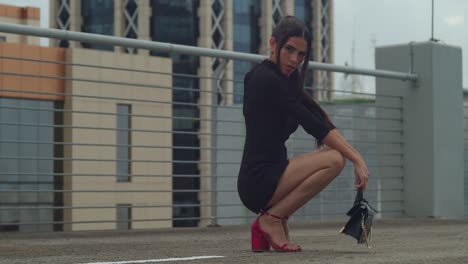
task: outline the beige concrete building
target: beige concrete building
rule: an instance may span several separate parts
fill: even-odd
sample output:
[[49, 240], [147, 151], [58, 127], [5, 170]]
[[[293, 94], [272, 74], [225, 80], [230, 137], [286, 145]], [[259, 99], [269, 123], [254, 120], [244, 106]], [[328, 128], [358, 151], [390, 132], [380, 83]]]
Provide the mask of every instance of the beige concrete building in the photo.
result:
[[[167, 58], [151, 57], [76, 48], [66, 49], [67, 61], [67, 77], [72, 79], [66, 83], [65, 93], [74, 95], [65, 97], [64, 109], [69, 111], [64, 114], [64, 142], [74, 142], [64, 148], [64, 174], [69, 176], [64, 178], [64, 189], [69, 190], [64, 197], [64, 205], [76, 207], [115, 206], [128, 207], [128, 219], [118, 219], [118, 208], [86, 209], [65, 210], [64, 222], [78, 222], [95, 221], [98, 223], [64, 225], [66, 230], [115, 229], [118, 224], [115, 220], [132, 220], [131, 225], [125, 225], [133, 229], [142, 228], [171, 227], [172, 221], [155, 221], [155, 219], [170, 219], [172, 215], [171, 177], [138, 177], [140, 176], [163, 175], [170, 176], [172, 172], [172, 143], [171, 132], [172, 128], [171, 89], [159, 89], [154, 86], [172, 87], [171, 71], [172, 67], [171, 60]], [[128, 106], [129, 132], [129, 147], [128, 176], [124, 181], [119, 181], [117, 144], [119, 143], [117, 130], [118, 106]], [[142, 73], [148, 69], [162, 74]], [[123, 70], [115, 70], [116, 66]]]

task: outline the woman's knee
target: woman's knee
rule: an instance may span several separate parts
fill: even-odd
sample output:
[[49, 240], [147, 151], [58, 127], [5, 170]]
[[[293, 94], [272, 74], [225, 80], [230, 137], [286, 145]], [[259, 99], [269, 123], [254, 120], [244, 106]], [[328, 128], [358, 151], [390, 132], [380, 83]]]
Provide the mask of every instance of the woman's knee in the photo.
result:
[[337, 150], [331, 149], [329, 155], [330, 155], [329, 162], [330, 167], [334, 169], [339, 173], [343, 170], [346, 164], [346, 160], [344, 156], [339, 152]]

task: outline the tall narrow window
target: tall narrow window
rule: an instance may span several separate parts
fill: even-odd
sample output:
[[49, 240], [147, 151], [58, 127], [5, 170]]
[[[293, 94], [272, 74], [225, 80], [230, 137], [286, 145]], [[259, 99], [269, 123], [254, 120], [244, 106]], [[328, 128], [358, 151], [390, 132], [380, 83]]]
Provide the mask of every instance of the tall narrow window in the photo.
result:
[[[295, 16], [302, 20], [307, 26], [311, 34], [311, 37], [313, 37], [312, 18], [313, 14], [312, 9], [312, 0], [295, 0]], [[313, 92], [312, 87], [314, 80], [314, 74], [313, 70], [308, 69], [305, 76], [305, 88], [308, 93], [313, 97]], [[309, 60], [314, 60], [315, 56], [313, 52], [313, 47], [311, 47]]]
[[[242, 1], [233, 1], [233, 30], [234, 34], [233, 41], [235, 51], [250, 53], [259, 53], [260, 37], [260, 30], [258, 23], [261, 13], [261, 8], [260, 1], [254, 0], [246, 0]], [[253, 67], [253, 63], [245, 61], [234, 60], [234, 79], [237, 80], [242, 80], [247, 72]], [[243, 102], [243, 82], [234, 82], [234, 103], [239, 104]]]
[[304, 22], [311, 31], [312, 17], [312, 4], [310, 0], [295, 0], [294, 4], [295, 6], [295, 16]]
[[131, 132], [131, 106], [124, 104], [118, 104], [117, 107], [117, 182], [131, 182]]
[[116, 229], [121, 230], [127, 230], [132, 228], [132, 224], [131, 219], [132, 221], [132, 205], [130, 204], [118, 204], [116, 208], [116, 219], [117, 223], [116, 225]]

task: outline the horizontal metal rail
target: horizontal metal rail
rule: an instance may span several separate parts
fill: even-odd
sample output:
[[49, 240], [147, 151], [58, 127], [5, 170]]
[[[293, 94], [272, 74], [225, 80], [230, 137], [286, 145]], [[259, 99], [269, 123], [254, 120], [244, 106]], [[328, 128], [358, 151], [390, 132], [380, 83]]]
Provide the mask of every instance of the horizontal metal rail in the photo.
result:
[[[87, 189], [89, 190], [0, 190], [0, 193], [133, 193], [137, 192], [142, 193], [237, 193], [238, 191], [237, 189], [233, 190], [206, 190], [200, 189], [182, 190], [178, 189], [170, 190], [147, 190], [143, 189], [137, 190], [104, 190], [106, 189], [93, 190]], [[367, 188], [366, 191], [403, 191], [403, 188], [388, 188], [384, 189], [380, 188]], [[328, 189], [327, 192], [347, 192], [356, 191], [353, 189], [347, 189], [341, 188], [339, 189]]]
[[[237, 152], [242, 152], [243, 148], [234, 149], [226, 148], [195, 147], [183, 146], [162, 146], [140, 145], [121, 145], [113, 144], [91, 143], [84, 143], [62, 142], [35, 141], [13, 140], [0, 140], [0, 143], [16, 143], [23, 144], [46, 145], [62, 145], [66, 146], [101, 147], [126, 147], [135, 148], [158, 149], [165, 149], [188, 150], [201, 150], [199, 151], [208, 150], [226, 151]], [[384, 153], [386, 152], [378, 153], [373, 153], [361, 152], [362, 155], [372, 155], [375, 157], [380, 157], [391, 156], [404, 155], [400, 152], [396, 153]], [[291, 149], [297, 150], [312, 151], [312, 149], [308, 148], [294, 147]], [[303, 139], [295, 138], [291, 138], [294, 140], [312, 140], [309, 138], [301, 138]], [[393, 144], [401, 144], [399, 143], [390, 143]]]
[[[87, 79], [75, 78], [56, 76], [45, 75], [39, 74], [29, 74], [13, 72], [6, 72], [2, 71], [0, 75], [8, 75], [22, 77], [39, 78], [59, 80], [68, 81], [85, 82], [89, 82], [103, 84], [107, 84], [151, 88], [157, 89], [176, 90], [195, 92], [202, 93], [218, 93], [218, 91], [206, 90], [195, 89], [182, 87], [173, 87], [158, 85], [153, 85], [133, 83], [121, 82], [106, 81], [94, 79]], [[367, 95], [375, 98], [380, 97], [393, 98], [397, 98], [401, 96], [389, 95], [377, 95], [374, 93], [354, 92], [345, 90], [338, 90], [334, 89], [333, 92], [336, 93], [341, 93], [359, 95]], [[184, 77], [196, 78], [204, 79], [196, 75], [186, 74], [164, 73], [160, 72], [159, 75], [166, 75]], [[310, 91], [330, 91], [329, 89], [313, 87], [309, 86], [305, 86], [304, 89]], [[217, 80], [225, 82], [242, 83], [244, 81], [225, 80], [227, 79], [205, 77], [205, 79]], [[222, 94], [243, 95], [243, 93], [228, 92], [226, 91]], [[98, 68], [107, 69], [111, 69], [114, 67], [94, 66], [92, 67]], [[68, 65], [76, 65], [74, 64], [65, 64]], [[85, 65], [90, 67], [93, 65]], [[148, 72], [151, 73], [156, 73], [154, 72]]]
[[[32, 90], [23, 90], [19, 91], [19, 90], [3, 88], [2, 91], [7, 92], [28, 94], [45, 95], [59, 96], [70, 97], [85, 98], [105, 100], [111, 100], [131, 102], [147, 103], [151, 103], [167, 105], [179, 105], [183, 106], [204, 107], [216, 108], [231, 109], [242, 109], [239, 105], [217, 105], [195, 103], [191, 103], [171, 101], [158, 101], [143, 99], [139, 99], [116, 97], [102, 96], [82, 95], [62, 93], [44, 92], [40, 92]], [[382, 106], [375, 105], [373, 106], [365, 106], [370, 107], [378, 109], [394, 109], [398, 110], [402, 107], [398, 107]]]
[[[205, 48], [167, 43], [135, 39], [78, 32], [21, 25], [9, 23], [0, 23], [0, 32], [57, 39], [84, 42], [91, 42], [97, 44], [101, 44], [131, 48], [144, 49], [156, 51], [164, 53], [173, 53], [198, 56], [214, 57], [223, 59], [234, 60], [240, 60], [254, 62], [259, 62], [265, 59], [264, 56], [245, 53]], [[382, 70], [374, 70], [335, 65], [310, 61], [309, 64], [309, 69], [339, 72], [364, 75], [401, 80], [417, 81], [418, 77], [415, 73], [406, 73]]]
[[[46, 112], [68, 113], [83, 114], [98, 115], [119, 116], [123, 116], [147, 118], [162, 119], [180, 120], [201, 121], [215, 121], [220, 123], [224, 123], [243, 124], [245, 121], [227, 120], [216, 120], [205, 118], [188, 117], [174, 116], [162, 116], [152, 115], [130, 114], [123, 114], [104, 112], [82, 111], [59, 109], [53, 109], [33, 108], [13, 106], [0, 106], [0, 109], [30, 110]], [[353, 118], [367, 119], [374, 120], [385, 120], [402, 121], [402, 118], [393, 118], [375, 117], [352, 115], [343, 115], [339, 114], [329, 113], [328, 116], [332, 118], [336, 117]], [[352, 129], [358, 131], [374, 131], [374, 129], [356, 128], [352, 128], [340, 127], [340, 129]], [[387, 130], [390, 131], [402, 131], [400, 130]]]
[[[19, 172], [12, 173], [4, 172], [0, 172], [0, 175], [15, 176], [23, 176], [46, 177], [50, 178], [55, 177], [132, 177], [139, 178], [137, 177], [148, 178], [209, 178], [213, 176], [209, 175], [189, 174], [177, 174], [173, 175], [163, 174], [117, 174], [119, 173], [112, 174], [108, 174], [98, 173], [94, 174], [72, 173], [52, 173], [54, 172], [46, 173], [17, 173]], [[398, 179], [402, 179], [402, 176], [388, 176], [386, 177], [378, 176], [376, 177], [372, 177], [371, 179], [389, 180]], [[218, 178], [237, 178], [239, 175], [214, 175]], [[12, 181], [11, 184], [21, 184], [21, 181]], [[400, 168], [402, 167], [395, 166], [395, 168]]]
[[[0, 210], [13, 210], [11, 211], [18, 210], [69, 210], [100, 209], [109, 209], [118, 208], [121, 207], [117, 205], [99, 206], [63, 206], [45, 207], [41, 206], [37, 207], [24, 207], [6, 208], [4, 204], [0, 204]], [[127, 207], [132, 208], [177, 208], [181, 208], [204, 207], [208, 207], [215, 206], [222, 207], [226, 207], [245, 206], [239, 203], [239, 204], [187, 204], [163, 205], [132, 205]], [[325, 205], [348, 204], [351, 202], [347, 201], [323, 201], [322, 204]], [[396, 203], [403, 202], [403, 200], [380, 200], [379, 203]]]
[[[100, 69], [122, 71], [128, 72], [143, 73], [159, 75], [169, 75], [177, 77], [198, 79], [219, 80], [236, 83], [243, 83], [243, 81], [233, 80], [234, 79], [216, 78], [212, 77], [189, 74], [178, 73], [172, 72], [172, 73], [157, 71], [142, 70], [136, 69], [115, 67], [87, 64], [76, 63], [72, 63], [61, 61], [40, 60], [36, 59], [24, 58], [4, 56], [0, 56], [0, 59], [13, 60], [27, 61], [32, 62], [38, 62], [43, 63], [64, 65], [67, 66], [84, 67]], [[194, 89], [192, 91], [198, 91], [200, 90]]]
[[[203, 90], [187, 88], [183, 87], [172, 86], [154, 85], [134, 83], [99, 80], [88, 79], [74, 78], [70, 77], [50, 76], [34, 74], [28, 74], [12, 72], [6, 72], [2, 71], [4, 72], [0, 72], [0, 75], [7, 75], [20, 77], [41, 78], [58, 80], [67, 81], [84, 82], [101, 84], [118, 85], [129, 87], [138, 87], [156, 89], [175, 90], [195, 92], [202, 93], [218, 93], [218, 91]], [[242, 93], [226, 92], [224, 93], [227, 94], [242, 95]], [[112, 86], [105, 86], [104, 88], [112, 89]]]
[[[105, 220], [83, 221], [69, 221], [31, 222], [18, 222], [4, 223], [0, 223], [0, 226], [11, 226], [22, 225], [20, 226], [29, 225], [50, 225], [83, 224], [121, 223], [138, 222], [158, 222], [165, 221], [169, 222], [176, 221], [187, 221], [200, 220], [223, 219], [228, 219], [226, 220], [235, 219], [253, 219], [258, 216], [235, 216], [221, 217], [217, 217], [189, 217], [171, 218], [149, 219], [143, 219], [121, 220]], [[308, 217], [331, 216], [336, 216], [340, 215], [344, 216], [345, 212], [332, 212], [328, 211], [315, 214], [301, 214], [296, 216]], [[404, 210], [381, 210], [380, 213], [402, 213]]]
[[[223, 120], [221, 119], [215, 120], [207, 118], [187, 117], [175, 116], [163, 116], [153, 115], [131, 114], [122, 114], [106, 112], [84, 111], [71, 110], [63, 109], [55, 109], [33, 108], [29, 107], [9, 106], [0, 106], [0, 109], [30, 110], [36, 111], [49, 112], [65, 113], [86, 114], [95, 115], [118, 116], [125, 116], [143, 118], [166, 119], [179, 120], [202, 121], [215, 121], [219, 123], [223, 123], [244, 124], [244, 121], [228, 120]], [[332, 118], [335, 117], [344, 117], [353, 118], [353, 117], [365, 119], [378, 120], [389, 120], [402, 121], [402, 118], [388, 118], [361, 116], [345, 115], [341, 115], [330, 113], [327, 115]], [[372, 129], [354, 128], [346, 128], [340, 127], [340, 129], [351, 129], [361, 131], [373, 131]], [[366, 108], [387, 109], [391, 109], [387, 107], [381, 107], [368, 105]], [[402, 111], [402, 108], [391, 108], [397, 110]], [[237, 109], [241, 110], [241, 106]]]
[[[15, 156], [0, 156], [0, 159], [7, 160], [33, 160], [40, 161], [38, 160], [52, 161], [50, 160], [57, 161], [65, 161], [88, 162], [121, 162], [144, 163], [167, 163], [190, 164], [207, 164], [230, 165], [239, 165], [239, 162], [226, 162], [195, 160], [140, 160], [132, 159], [134, 160], [124, 159], [103, 159], [81, 158], [67, 158], [55, 157], [51, 158], [39, 157], [27, 157], [21, 156], [23, 157]], [[386, 167], [384, 166], [396, 167], [401, 166], [398, 164], [393, 165], [389, 164], [385, 165], [373, 164], [366, 164], [370, 167]]]
[[[37, 127], [56, 128], [88, 130], [113, 131], [127, 131], [145, 133], [173, 134], [195, 135], [204, 136], [208, 136], [212, 135], [228, 137], [239, 138], [244, 138], [246, 135], [239, 134], [207, 133], [203, 132], [191, 131], [167, 130], [159, 130], [137, 129], [123, 129], [103, 127], [80, 126], [58, 125], [25, 123], [0, 122], [0, 125], [16, 126]], [[398, 144], [403, 142], [401, 141], [375, 141], [353, 140], [349, 140], [349, 142], [373, 143], [380, 144]], [[295, 137], [294, 139], [299, 140], [309, 140], [312, 138], [299, 138]]]
[[31, 90], [21, 90], [21, 91], [13, 89], [1, 89], [2, 92], [9, 92], [19, 94], [27, 94], [46, 95], [61, 96], [65, 96], [81, 98], [95, 99], [108, 100], [112, 100], [128, 102], [152, 103], [156, 103], [166, 105], [176, 105], [185, 106], [202, 107], [217, 108], [221, 107], [225, 109], [239, 109], [239, 106], [226, 106], [202, 104], [192, 103], [179, 102], [167, 101], [159, 101], [140, 99], [123, 98], [113, 97], [96, 96], [84, 95], [68, 94], [64, 93], [42, 92], [35, 91]]

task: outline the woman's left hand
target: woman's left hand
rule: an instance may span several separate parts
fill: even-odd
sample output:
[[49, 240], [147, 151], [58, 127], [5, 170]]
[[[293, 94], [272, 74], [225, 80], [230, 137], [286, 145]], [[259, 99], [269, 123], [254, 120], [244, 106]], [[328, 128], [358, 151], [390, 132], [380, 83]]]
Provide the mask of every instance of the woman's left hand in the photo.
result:
[[369, 174], [369, 171], [367, 166], [364, 160], [360, 160], [360, 161], [354, 163], [355, 182], [355, 186], [356, 190], [360, 189], [365, 190], [367, 186]]

